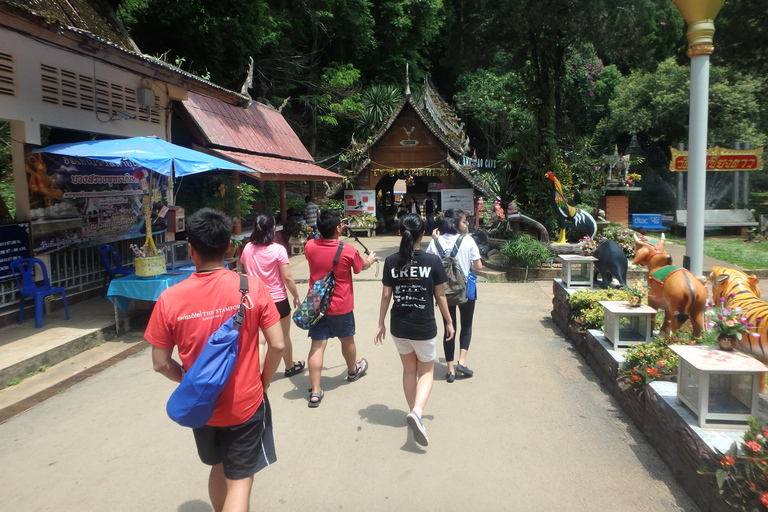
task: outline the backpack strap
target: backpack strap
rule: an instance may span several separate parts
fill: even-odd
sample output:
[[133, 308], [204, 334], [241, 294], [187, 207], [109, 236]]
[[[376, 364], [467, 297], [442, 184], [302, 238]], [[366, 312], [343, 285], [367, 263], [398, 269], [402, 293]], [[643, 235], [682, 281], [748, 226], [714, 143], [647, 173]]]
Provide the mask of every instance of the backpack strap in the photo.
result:
[[440, 258], [443, 259], [446, 257], [444, 250], [441, 245], [439, 241], [439, 237], [435, 239], [434, 240], [435, 246]]
[[451, 252], [450, 257], [454, 257], [458, 254], [459, 248], [465, 236], [466, 235], [460, 235]]
[[235, 318], [233, 325], [234, 330], [239, 330], [243, 323], [246, 306], [245, 305], [247, 294], [249, 291], [249, 285], [247, 275], [243, 274], [240, 274], [240, 285], [241, 301], [240, 306]]
[[343, 247], [344, 246], [343, 242], [339, 241], [338, 248], [334, 258], [331, 271], [334, 271], [342, 253]]

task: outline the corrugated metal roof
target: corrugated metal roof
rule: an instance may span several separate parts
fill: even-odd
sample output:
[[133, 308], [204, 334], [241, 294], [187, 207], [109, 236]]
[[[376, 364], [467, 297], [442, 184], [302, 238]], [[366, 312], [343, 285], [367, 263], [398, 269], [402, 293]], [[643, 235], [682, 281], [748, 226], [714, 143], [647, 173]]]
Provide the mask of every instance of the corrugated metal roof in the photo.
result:
[[110, 7], [102, 1], [98, 0], [0, 0], [0, 2], [10, 5], [45, 19], [50, 24], [57, 24], [92, 34], [98, 38], [115, 44], [125, 50], [138, 52], [138, 48]]
[[300, 140], [281, 113], [268, 106], [255, 102], [247, 109], [237, 107], [218, 100], [190, 92], [187, 101], [181, 102], [210, 145], [232, 148], [261, 154], [313, 162], [313, 159]]
[[224, 150], [209, 149], [204, 150], [213, 155], [231, 160], [253, 170], [256, 178], [261, 180], [276, 181], [294, 180], [309, 181], [340, 181], [343, 177], [333, 172], [311, 163], [236, 152]]

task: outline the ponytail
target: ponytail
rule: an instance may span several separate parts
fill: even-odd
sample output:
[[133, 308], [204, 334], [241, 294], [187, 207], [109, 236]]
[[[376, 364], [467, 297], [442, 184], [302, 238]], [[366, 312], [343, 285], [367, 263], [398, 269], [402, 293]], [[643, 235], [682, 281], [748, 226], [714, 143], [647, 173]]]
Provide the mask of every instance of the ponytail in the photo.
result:
[[413, 214], [407, 214], [400, 217], [399, 227], [401, 234], [401, 241], [399, 249], [397, 265], [396, 268], [401, 271], [409, 267], [413, 258], [414, 248], [414, 244], [422, 235], [424, 231], [424, 221], [419, 215]]
[[269, 245], [273, 242], [275, 237], [274, 233], [275, 219], [270, 213], [260, 213], [255, 220], [253, 230], [249, 240], [255, 245], [264, 246]]

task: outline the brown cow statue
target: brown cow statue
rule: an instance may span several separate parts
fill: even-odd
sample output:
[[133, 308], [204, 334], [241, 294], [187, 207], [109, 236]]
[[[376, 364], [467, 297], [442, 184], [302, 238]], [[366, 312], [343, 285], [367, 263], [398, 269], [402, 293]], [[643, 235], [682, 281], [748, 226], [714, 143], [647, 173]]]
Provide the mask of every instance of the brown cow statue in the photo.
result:
[[661, 331], [667, 335], [678, 330], [690, 317], [693, 337], [699, 337], [702, 331], [704, 311], [707, 299], [707, 289], [691, 272], [684, 268], [671, 266], [672, 258], [664, 249], [665, 239], [663, 233], [660, 240], [655, 246], [647, 242], [641, 241], [635, 236], [635, 255], [632, 264], [647, 266], [649, 272], [648, 281], [649, 290], [648, 299], [648, 304], [652, 307], [663, 310], [665, 315]]

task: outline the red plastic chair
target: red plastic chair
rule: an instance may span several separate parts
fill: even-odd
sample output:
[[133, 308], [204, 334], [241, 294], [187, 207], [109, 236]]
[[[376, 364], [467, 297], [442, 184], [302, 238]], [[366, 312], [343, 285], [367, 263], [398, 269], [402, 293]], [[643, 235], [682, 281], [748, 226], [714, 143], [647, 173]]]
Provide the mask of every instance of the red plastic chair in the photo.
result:
[[[33, 297], [35, 305], [35, 322], [36, 328], [42, 328], [42, 319], [44, 311], [44, 297], [49, 295], [61, 293], [66, 317], [69, 321], [68, 307], [64, 287], [52, 287], [51, 285], [45, 264], [39, 259], [35, 258], [21, 258], [11, 262], [10, 266], [17, 284], [20, 290], [19, 319], [19, 323], [22, 324], [24, 319], [24, 302], [26, 297]], [[34, 278], [35, 266], [39, 266], [43, 279], [43, 284], [39, 285]]]

